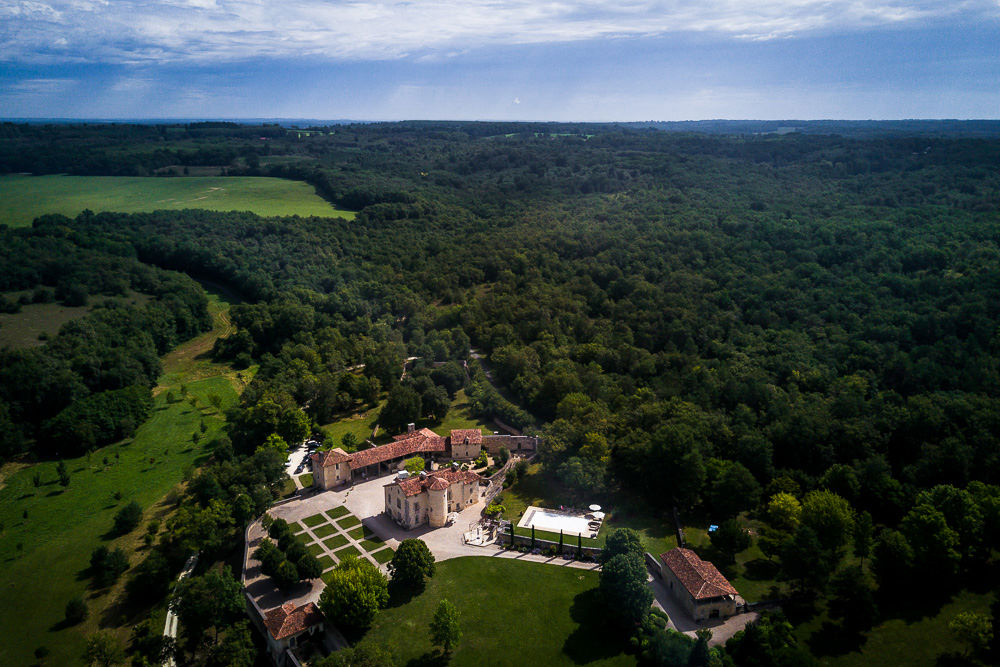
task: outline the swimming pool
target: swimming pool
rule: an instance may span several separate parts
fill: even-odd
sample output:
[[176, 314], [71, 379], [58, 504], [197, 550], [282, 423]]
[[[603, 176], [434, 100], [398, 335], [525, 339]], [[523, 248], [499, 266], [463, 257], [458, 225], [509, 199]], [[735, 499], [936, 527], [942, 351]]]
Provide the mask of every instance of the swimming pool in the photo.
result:
[[540, 508], [530, 508], [519, 523], [519, 526], [529, 528], [533, 525], [535, 529], [558, 533], [561, 529], [565, 535], [573, 535], [582, 534], [587, 537], [595, 532], [589, 525], [590, 520], [582, 516], [567, 514], [560, 512], [547, 510]]

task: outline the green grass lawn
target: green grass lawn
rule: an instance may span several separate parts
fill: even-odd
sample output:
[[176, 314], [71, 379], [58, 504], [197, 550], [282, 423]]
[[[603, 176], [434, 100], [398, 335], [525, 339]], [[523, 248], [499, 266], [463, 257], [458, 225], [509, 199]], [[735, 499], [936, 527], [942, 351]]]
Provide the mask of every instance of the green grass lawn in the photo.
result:
[[321, 513], [315, 514], [300, 521], [307, 526], [313, 528], [327, 522], [327, 518]]
[[321, 544], [317, 543], [312, 543], [307, 546], [307, 551], [312, 555], [318, 557], [323, 554], [326, 554]]
[[393, 557], [395, 553], [393, 549], [387, 547], [370, 554], [379, 564], [384, 564], [390, 561]]
[[330, 519], [335, 520], [350, 513], [348, 509], [342, 505], [329, 510], [326, 510], [325, 513]]
[[320, 526], [316, 528], [312, 531], [314, 535], [318, 538], [322, 538], [336, 532], [336, 528], [331, 524], [326, 524]]
[[313, 474], [311, 473], [307, 473], [299, 476], [299, 481], [304, 488], [307, 488], [313, 485], [314, 481]]
[[351, 537], [356, 540], [363, 540], [365, 536], [364, 531], [360, 526], [347, 531], [347, 534]]
[[165, 209], [173, 210], [190, 208], [223, 211], [251, 211], [263, 216], [287, 216], [291, 215], [354, 218], [355, 213], [337, 209], [317, 195], [313, 187], [303, 182], [263, 177], [178, 177], [174, 178], [47, 175], [43, 176], [3, 175], [0, 179], [0, 223], [15, 227], [30, 225], [34, 218], [45, 213], [60, 213], [72, 217], [87, 208], [94, 211], [143, 212]]
[[338, 534], [328, 539], [323, 541], [323, 543], [328, 549], [333, 550], [344, 545], [348, 543], [348, 538], [342, 534]]
[[464, 388], [458, 391], [444, 419], [440, 424], [430, 426], [431, 429], [441, 435], [448, 435], [451, 430], [462, 429], [473, 429], [478, 428], [485, 433], [490, 434], [499, 429], [495, 424], [480, 419], [472, 414]]
[[355, 516], [349, 515], [344, 518], [340, 519], [336, 522], [340, 527], [345, 529], [360, 525], [362, 521]]
[[348, 557], [353, 556], [357, 557], [361, 555], [361, 553], [356, 546], [351, 545], [341, 549], [333, 554], [341, 561]]
[[529, 562], [465, 556], [439, 563], [424, 592], [399, 607], [382, 610], [360, 643], [388, 647], [397, 664], [424, 660], [430, 665], [437, 650], [430, 645], [428, 625], [440, 600], [447, 599], [458, 608], [463, 636], [451, 659], [452, 666], [492, 664], [529, 665], [635, 665], [635, 659], [623, 652], [624, 642], [615, 640], [607, 625], [606, 616], [596, 592], [598, 576], [593, 572]]
[[367, 551], [372, 552], [377, 550], [384, 546], [384, 542], [380, 539], [377, 538], [373, 539], [367, 539], [360, 542], [361, 547]]
[[324, 571], [325, 570], [331, 568], [336, 564], [333, 558], [328, 555], [323, 555], [317, 559]]
[[289, 524], [290, 530], [291, 528], [292, 533], [297, 535], [305, 531], [305, 526], [296, 522], [292, 522], [294, 523]]

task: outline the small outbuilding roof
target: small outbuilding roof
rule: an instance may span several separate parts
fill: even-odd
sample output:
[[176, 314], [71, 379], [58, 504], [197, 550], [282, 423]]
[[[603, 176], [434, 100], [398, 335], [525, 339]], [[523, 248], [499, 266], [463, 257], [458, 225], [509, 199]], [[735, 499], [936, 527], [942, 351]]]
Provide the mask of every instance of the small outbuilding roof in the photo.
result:
[[739, 594], [722, 573], [710, 562], [702, 560], [693, 550], [677, 547], [661, 555], [661, 559], [695, 600], [699, 600]]
[[323, 623], [323, 615], [315, 603], [309, 602], [297, 608], [290, 601], [277, 608], [269, 610], [265, 615], [264, 622], [270, 634], [277, 640], [285, 639], [301, 633], [316, 625]]

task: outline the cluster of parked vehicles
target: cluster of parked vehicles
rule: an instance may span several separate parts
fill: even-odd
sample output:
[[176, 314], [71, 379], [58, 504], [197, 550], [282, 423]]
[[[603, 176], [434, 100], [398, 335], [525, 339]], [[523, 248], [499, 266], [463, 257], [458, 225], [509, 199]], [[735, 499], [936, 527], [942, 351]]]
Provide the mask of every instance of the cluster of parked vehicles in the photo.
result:
[[[302, 457], [295, 470], [295, 475], [301, 474], [305, 471], [312, 471], [312, 461], [310, 457], [321, 444], [318, 440], [311, 438], [304, 441], [304, 450]], [[302, 446], [290, 452], [286, 462], [291, 463], [294, 457], [299, 455], [299, 452], [302, 451]]]

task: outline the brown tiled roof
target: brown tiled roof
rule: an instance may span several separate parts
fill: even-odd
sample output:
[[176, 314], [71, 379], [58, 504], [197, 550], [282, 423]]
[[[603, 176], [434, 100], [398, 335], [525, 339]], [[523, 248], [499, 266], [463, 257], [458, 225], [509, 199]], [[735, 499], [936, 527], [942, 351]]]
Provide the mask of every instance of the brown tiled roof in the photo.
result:
[[357, 452], [351, 455], [350, 466], [352, 470], [389, 460], [417, 453], [434, 452], [443, 452], [446, 448], [445, 438], [444, 438], [425, 428], [415, 432], [404, 434], [405, 438], [398, 436], [394, 442]]
[[442, 490], [455, 483], [479, 483], [481, 476], [470, 471], [450, 470], [443, 470], [429, 473], [426, 477], [415, 476], [407, 479], [394, 481], [403, 491], [407, 497], [417, 495], [427, 489]]
[[470, 444], [482, 444], [482, 432], [478, 429], [457, 429], [450, 432], [450, 442], [453, 444], [463, 444], [467, 439]]
[[675, 548], [661, 555], [663, 561], [693, 597], [696, 600], [712, 598], [727, 595], [739, 595], [736, 590], [711, 562], [701, 560], [694, 551], [683, 548]]
[[312, 454], [310, 457], [317, 466], [324, 467], [332, 466], [339, 463], [348, 462], [352, 459], [351, 455], [340, 448], [336, 448], [326, 451], [322, 451]]
[[290, 602], [284, 604], [280, 607], [270, 610], [265, 615], [264, 622], [268, 630], [274, 639], [281, 640], [298, 634], [307, 630], [311, 627], [323, 623], [323, 616], [315, 603], [310, 602], [297, 608]]

